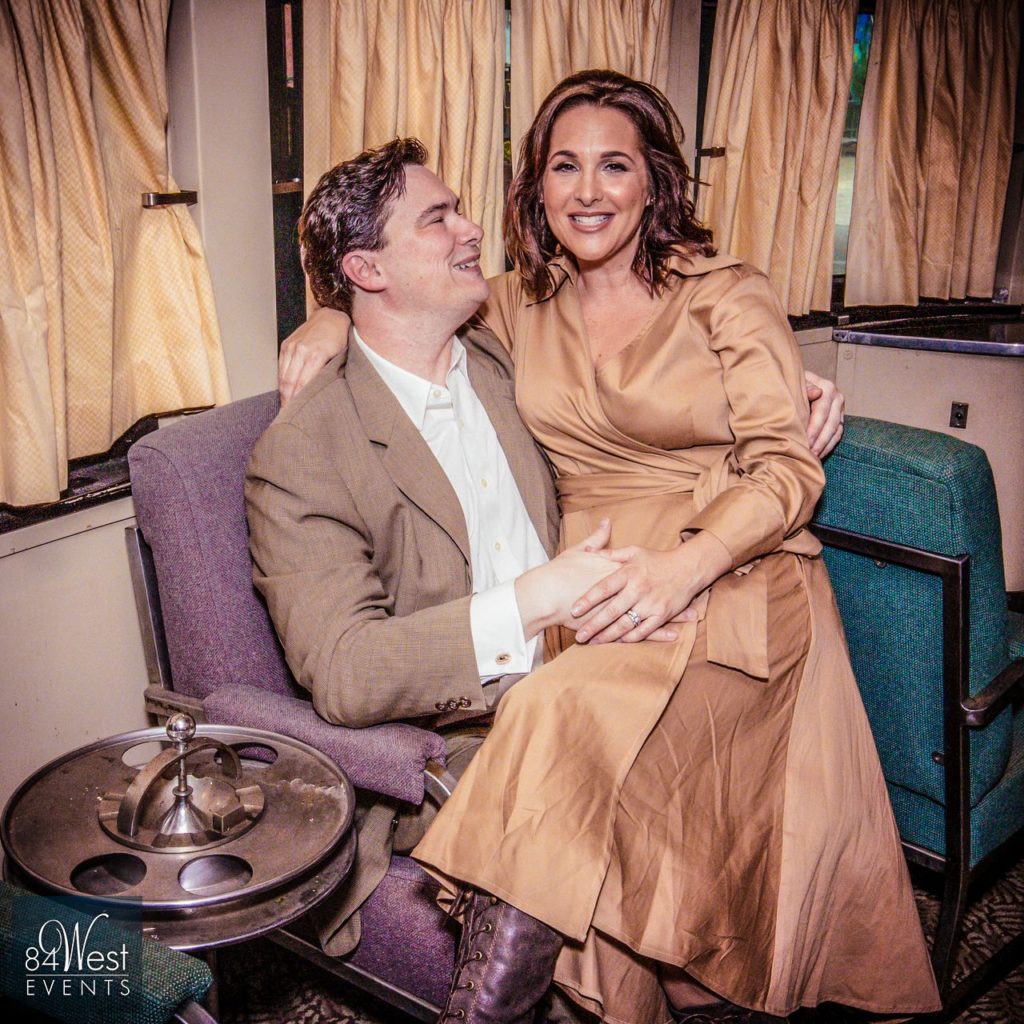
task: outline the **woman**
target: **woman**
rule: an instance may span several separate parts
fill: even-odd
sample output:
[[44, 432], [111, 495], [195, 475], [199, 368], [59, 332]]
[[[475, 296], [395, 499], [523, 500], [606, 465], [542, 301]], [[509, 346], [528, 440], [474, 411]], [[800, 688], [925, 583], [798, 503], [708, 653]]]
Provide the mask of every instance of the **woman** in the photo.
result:
[[[567, 937], [554, 977], [576, 1002], [607, 1020], [659, 1024], [669, 1018], [656, 965], [662, 965], [676, 1004], [714, 998], [686, 992], [680, 971], [729, 1002], [778, 1015], [830, 1000], [882, 1013], [934, 1010], [938, 1000], [891, 811], [817, 543], [806, 529], [824, 480], [804, 434], [807, 409], [796, 344], [764, 275], [712, 249], [709, 233], [694, 221], [675, 115], [659, 91], [612, 72], [591, 70], [566, 79], [546, 98], [526, 139], [507, 209], [505, 235], [518, 272], [498, 278], [481, 316], [514, 355], [519, 411], [554, 465], [563, 516], [562, 544], [571, 545], [609, 517], [622, 567], [579, 601], [580, 630], [557, 638], [561, 654], [510, 691], [482, 748], [414, 854], [443, 879], [495, 895]], [[675, 644], [633, 644], [692, 604], [699, 621], [680, 624]]]

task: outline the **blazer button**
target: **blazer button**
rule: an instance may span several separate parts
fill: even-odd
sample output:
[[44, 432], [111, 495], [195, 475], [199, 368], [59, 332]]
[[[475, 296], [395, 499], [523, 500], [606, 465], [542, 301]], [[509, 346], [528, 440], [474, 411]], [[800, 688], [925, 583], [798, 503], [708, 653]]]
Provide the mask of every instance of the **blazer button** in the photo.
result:
[[467, 697], [463, 696], [459, 698], [458, 704], [462, 708], [470, 708], [472, 701]]
[[435, 705], [436, 710], [444, 712], [447, 708], [446, 702], [442, 701], [440, 702], [436, 702]]
[[502, 653], [497, 655], [495, 659], [496, 664], [501, 665], [508, 664], [511, 660], [511, 655], [507, 653]]
[[453, 711], [458, 710], [459, 706], [459, 702], [454, 698], [448, 700], [446, 705], [447, 709]]

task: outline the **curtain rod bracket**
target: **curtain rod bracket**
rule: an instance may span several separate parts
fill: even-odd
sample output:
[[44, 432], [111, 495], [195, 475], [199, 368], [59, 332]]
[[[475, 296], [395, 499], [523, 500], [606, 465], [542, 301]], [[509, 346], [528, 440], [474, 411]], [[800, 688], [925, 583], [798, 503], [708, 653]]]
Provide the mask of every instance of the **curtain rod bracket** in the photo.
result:
[[146, 192], [142, 193], [142, 207], [148, 209], [180, 204], [193, 205], [197, 203], [198, 195], [197, 191], [182, 191], [173, 193]]

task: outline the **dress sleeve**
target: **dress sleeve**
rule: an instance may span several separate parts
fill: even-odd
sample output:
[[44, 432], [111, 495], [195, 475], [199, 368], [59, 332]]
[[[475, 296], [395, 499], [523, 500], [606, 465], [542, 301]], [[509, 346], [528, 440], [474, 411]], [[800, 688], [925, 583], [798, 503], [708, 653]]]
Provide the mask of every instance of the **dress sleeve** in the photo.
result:
[[474, 318], [475, 322], [491, 331], [514, 359], [515, 353], [515, 335], [517, 318], [524, 299], [522, 279], [518, 273], [513, 271], [489, 279], [490, 296], [481, 306]]
[[819, 460], [809, 451], [806, 432], [808, 404], [798, 347], [783, 310], [767, 278], [748, 267], [724, 271], [734, 279], [710, 309], [710, 346], [720, 359], [723, 384], [729, 407], [729, 425], [734, 438], [734, 466], [739, 478], [702, 508], [688, 528], [709, 530], [728, 548], [735, 567], [775, 549], [810, 521], [824, 485], [824, 474]]

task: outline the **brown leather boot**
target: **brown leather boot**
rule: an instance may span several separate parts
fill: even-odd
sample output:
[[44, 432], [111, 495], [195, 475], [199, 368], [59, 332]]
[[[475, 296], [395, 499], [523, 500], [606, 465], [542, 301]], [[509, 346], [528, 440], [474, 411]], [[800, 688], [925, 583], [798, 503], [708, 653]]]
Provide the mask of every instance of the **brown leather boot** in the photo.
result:
[[536, 919], [485, 893], [470, 892], [465, 895], [463, 925], [450, 992], [438, 1024], [461, 1020], [467, 1024], [529, 1024], [533, 1019], [533, 1010], [551, 984], [556, 958], [563, 941], [562, 936]]

